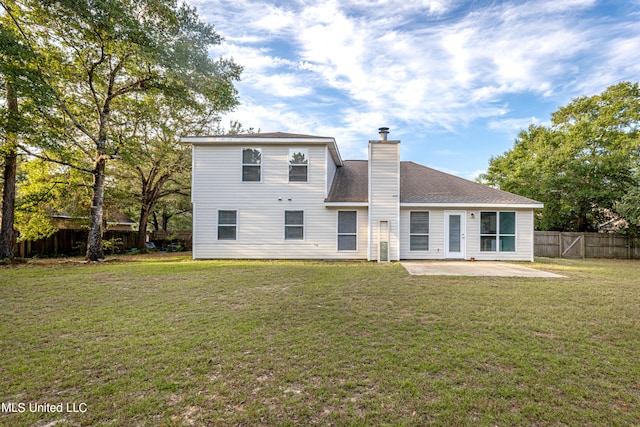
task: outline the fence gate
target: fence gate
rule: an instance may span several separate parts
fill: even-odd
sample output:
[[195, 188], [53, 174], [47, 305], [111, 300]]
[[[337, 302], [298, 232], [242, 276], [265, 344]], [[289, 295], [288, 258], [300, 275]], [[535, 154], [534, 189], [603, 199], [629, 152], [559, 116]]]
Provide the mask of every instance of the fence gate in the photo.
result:
[[585, 237], [583, 234], [575, 233], [561, 233], [559, 236], [560, 242], [561, 258], [585, 258]]
[[604, 258], [627, 259], [640, 259], [640, 235], [629, 235], [601, 233], [560, 232], [554, 231], [535, 231], [535, 256], [550, 257], [579, 258]]

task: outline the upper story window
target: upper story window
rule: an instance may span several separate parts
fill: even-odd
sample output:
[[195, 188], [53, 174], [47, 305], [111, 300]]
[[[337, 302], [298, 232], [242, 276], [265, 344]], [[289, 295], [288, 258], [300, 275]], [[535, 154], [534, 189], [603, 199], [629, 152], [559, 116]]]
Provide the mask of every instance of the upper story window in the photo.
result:
[[308, 172], [309, 156], [308, 149], [289, 149], [289, 182], [308, 182]]
[[242, 182], [261, 182], [261, 149], [257, 148], [242, 148]]

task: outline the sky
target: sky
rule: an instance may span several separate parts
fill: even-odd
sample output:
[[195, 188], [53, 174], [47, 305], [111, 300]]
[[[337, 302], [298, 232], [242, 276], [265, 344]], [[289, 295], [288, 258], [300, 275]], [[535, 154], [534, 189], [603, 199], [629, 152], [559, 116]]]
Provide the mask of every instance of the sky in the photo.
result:
[[640, 0], [513, 0], [509, 1], [409, 0], [309, 0], [273, 1], [251, 0], [188, 0], [197, 10], [203, 21], [212, 24], [225, 41], [209, 50], [212, 57], [231, 58], [244, 68], [241, 81], [237, 83], [240, 104], [233, 113], [223, 116], [222, 126], [228, 128], [232, 119], [262, 132], [286, 132], [335, 137], [343, 159], [366, 159], [368, 140], [379, 139], [378, 127], [390, 127], [389, 139], [401, 140], [401, 159], [412, 161], [469, 179], [487, 170], [490, 159], [511, 148], [518, 133], [532, 124], [549, 124], [552, 113], [576, 97], [594, 95], [621, 81], [640, 81]]

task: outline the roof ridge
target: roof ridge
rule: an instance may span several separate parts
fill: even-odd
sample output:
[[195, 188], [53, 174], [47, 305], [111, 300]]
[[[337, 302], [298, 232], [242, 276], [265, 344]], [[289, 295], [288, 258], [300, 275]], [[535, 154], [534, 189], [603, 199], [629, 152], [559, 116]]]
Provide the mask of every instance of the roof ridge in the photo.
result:
[[247, 138], [324, 138], [334, 138], [332, 137], [323, 136], [304, 134], [281, 132], [258, 132], [256, 133], [244, 133], [232, 134], [214, 135], [211, 137], [223, 137], [230, 138], [228, 137]]

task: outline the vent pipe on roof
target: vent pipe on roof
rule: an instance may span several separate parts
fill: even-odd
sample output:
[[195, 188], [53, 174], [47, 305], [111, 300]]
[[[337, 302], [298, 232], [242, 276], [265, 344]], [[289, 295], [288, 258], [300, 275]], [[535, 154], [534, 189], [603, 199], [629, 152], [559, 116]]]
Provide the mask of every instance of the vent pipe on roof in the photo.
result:
[[380, 137], [381, 141], [385, 141], [387, 140], [387, 136], [389, 133], [389, 128], [387, 127], [380, 127], [379, 130]]

